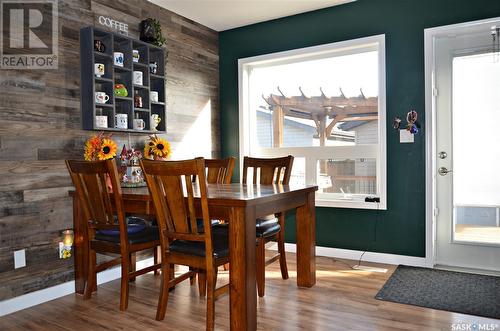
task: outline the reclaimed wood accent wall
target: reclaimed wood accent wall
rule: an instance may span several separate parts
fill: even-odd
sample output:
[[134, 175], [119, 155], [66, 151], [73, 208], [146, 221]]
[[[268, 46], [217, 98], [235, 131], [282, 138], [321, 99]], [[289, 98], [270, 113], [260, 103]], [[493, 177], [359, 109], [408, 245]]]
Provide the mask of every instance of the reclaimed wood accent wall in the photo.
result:
[[[98, 22], [99, 14], [129, 24], [130, 36], [138, 38], [138, 25], [141, 20], [148, 17], [156, 18], [160, 21], [164, 35], [167, 39], [166, 92], [167, 100], [167, 132], [165, 136], [172, 144], [173, 158], [189, 156], [217, 157], [220, 151], [219, 124], [219, 84], [218, 33], [212, 30], [144, 0], [135, 1], [115, 0], [59, 0], [59, 68], [55, 70], [0, 70], [0, 112], [2, 116], [0, 126], [0, 301], [74, 279], [72, 260], [58, 260], [58, 243], [61, 239], [61, 231], [72, 227], [72, 203], [67, 194], [72, 185], [63, 161], [69, 158], [82, 159], [84, 141], [95, 132], [82, 130], [80, 103], [79, 29], [92, 24], [104, 29]], [[147, 135], [114, 133], [113, 137], [120, 147], [130, 142], [133, 146], [141, 148]], [[20, 249], [26, 249], [27, 267], [14, 269], [13, 252]], [[200, 141], [205, 149], [200, 151], [199, 146], [189, 146], [185, 141], [188, 134]], [[193, 130], [194, 125], [204, 130]]]

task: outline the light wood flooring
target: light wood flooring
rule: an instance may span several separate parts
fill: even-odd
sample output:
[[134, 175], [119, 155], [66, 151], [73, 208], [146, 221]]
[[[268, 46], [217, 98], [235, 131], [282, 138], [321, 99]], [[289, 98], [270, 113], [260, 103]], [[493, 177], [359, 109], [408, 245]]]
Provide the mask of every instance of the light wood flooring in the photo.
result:
[[[317, 257], [317, 285], [309, 289], [301, 289], [296, 287], [295, 254], [287, 255], [290, 274], [290, 280], [282, 280], [277, 262], [266, 269], [266, 296], [258, 299], [258, 330], [452, 330], [452, 323], [488, 323], [499, 325], [500, 321], [491, 319], [375, 300], [374, 297], [394, 270], [396, 266], [362, 263], [388, 269], [387, 273], [370, 272], [361, 270], [351, 270], [348, 264], [353, 265], [358, 261], [344, 261], [321, 257]], [[88, 302], [75, 295], [70, 295], [15, 313], [0, 318], [0, 330], [142, 330], [205, 330], [205, 299], [199, 297], [196, 286], [191, 287], [188, 281], [179, 284], [170, 296], [165, 320], [160, 322], [154, 320], [156, 310], [160, 277], [148, 274], [137, 278], [136, 282], [131, 284], [129, 308], [126, 312], [119, 312], [119, 280], [100, 285], [97, 293]], [[216, 330], [229, 330], [229, 296], [225, 295], [216, 301]], [[227, 272], [220, 272], [221, 283], [227, 281]]]
[[492, 226], [485, 226], [471, 225], [457, 224], [455, 227], [455, 240], [460, 241], [495, 244], [500, 244], [500, 227]]

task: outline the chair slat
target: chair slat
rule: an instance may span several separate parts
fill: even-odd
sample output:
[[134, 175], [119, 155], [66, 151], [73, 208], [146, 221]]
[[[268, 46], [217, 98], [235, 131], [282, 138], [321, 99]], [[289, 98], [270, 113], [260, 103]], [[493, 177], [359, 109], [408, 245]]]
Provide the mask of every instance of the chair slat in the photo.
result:
[[194, 201], [194, 196], [191, 176], [184, 176], [187, 193], [189, 217], [189, 221], [191, 230], [191, 233], [198, 233], [197, 221], [195, 212]]
[[[90, 169], [85, 169], [85, 167], [78, 165], [77, 169], [83, 171], [71, 177], [79, 183], [75, 186], [80, 197], [83, 201], [85, 206], [87, 206], [87, 217], [91, 224], [92, 228], [101, 229], [112, 227], [118, 228], [113, 216], [113, 209], [111, 200], [112, 196], [108, 190], [104, 173], [99, 172], [92, 174]], [[100, 165], [97, 167], [99, 171]], [[89, 168], [92, 166], [90, 163]]]
[[164, 189], [168, 207], [168, 213], [169, 213], [174, 227], [174, 231], [180, 233], [190, 233], [190, 227], [188, 223], [187, 216], [186, 207], [184, 199], [184, 192], [181, 179], [178, 175], [173, 176], [161, 176], [161, 181]]

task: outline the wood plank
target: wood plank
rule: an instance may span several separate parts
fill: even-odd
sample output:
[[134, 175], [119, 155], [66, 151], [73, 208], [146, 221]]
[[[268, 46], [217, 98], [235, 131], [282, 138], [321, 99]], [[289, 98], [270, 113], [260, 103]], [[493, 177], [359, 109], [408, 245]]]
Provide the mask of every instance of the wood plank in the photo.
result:
[[[101, 14], [128, 23], [133, 34], [138, 35], [138, 23], [145, 17], [158, 17], [167, 40], [168, 59], [166, 68], [167, 80], [166, 98], [168, 114], [187, 114], [186, 118], [167, 115], [167, 138], [175, 149], [183, 139], [189, 122], [193, 123], [207, 102], [211, 99], [212, 133], [203, 139], [211, 139], [213, 157], [220, 154], [220, 142], [218, 90], [218, 33], [210, 29], [153, 4], [146, 0], [131, 1], [123, 0], [66, 0], [58, 2], [59, 36], [59, 68], [55, 70], [4, 70], [0, 76], [0, 86], [4, 95], [0, 100], [0, 111], [3, 115], [0, 127], [0, 278], [4, 280], [13, 270], [12, 250], [26, 248], [28, 267], [15, 270], [17, 283], [9, 281], [0, 285], [0, 300], [23, 294], [65, 281], [68, 269], [56, 267], [51, 274], [52, 263], [58, 263], [57, 243], [62, 229], [72, 228], [71, 202], [66, 195], [71, 183], [63, 160], [70, 158], [82, 158], [84, 140], [96, 132], [82, 130], [80, 103], [80, 51], [79, 32], [81, 28], [95, 23], [96, 17]], [[142, 149], [146, 135], [114, 133], [113, 138], [120, 148], [126, 143]], [[33, 277], [29, 274], [39, 268], [40, 276]], [[34, 330], [39, 327], [35, 324], [29, 324]]]

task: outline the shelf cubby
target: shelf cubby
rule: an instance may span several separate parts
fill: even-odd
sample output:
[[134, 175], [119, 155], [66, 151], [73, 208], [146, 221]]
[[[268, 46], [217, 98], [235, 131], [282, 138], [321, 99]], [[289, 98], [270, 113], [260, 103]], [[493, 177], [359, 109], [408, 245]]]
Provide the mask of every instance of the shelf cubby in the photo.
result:
[[[80, 29], [81, 77], [81, 100], [83, 128], [89, 130], [100, 130], [126, 132], [150, 133], [155, 132], [161, 133], [166, 132], [165, 52], [162, 48], [122, 35], [102, 30], [90, 26]], [[127, 129], [115, 127], [115, 119], [117, 114], [127, 114]], [[95, 114], [101, 114], [108, 117], [108, 128], [96, 127]], [[115, 84], [123, 84], [127, 90], [128, 94], [125, 98], [114, 95], [114, 88]], [[103, 104], [95, 102], [95, 92], [105, 92], [109, 97], [108, 103]], [[132, 121], [137, 117], [143, 119], [145, 123], [145, 130], [134, 130]], [[124, 61], [123, 66], [114, 65], [114, 52], [123, 53]], [[152, 131], [151, 115], [157, 114], [161, 119], [156, 131]], [[95, 66], [98, 62], [105, 66], [105, 73], [100, 77], [95, 76]], [[143, 75], [143, 85], [134, 84], [134, 71], [141, 71]], [[142, 97], [142, 106], [135, 109], [134, 100], [135, 93]], [[101, 52], [94, 49], [95, 40], [101, 41], [105, 49]], [[150, 102], [150, 91], [158, 92], [158, 102]], [[157, 69], [155, 74], [150, 73], [150, 63], [156, 63]], [[139, 56], [138, 62], [133, 61], [133, 50], [138, 50]]]

